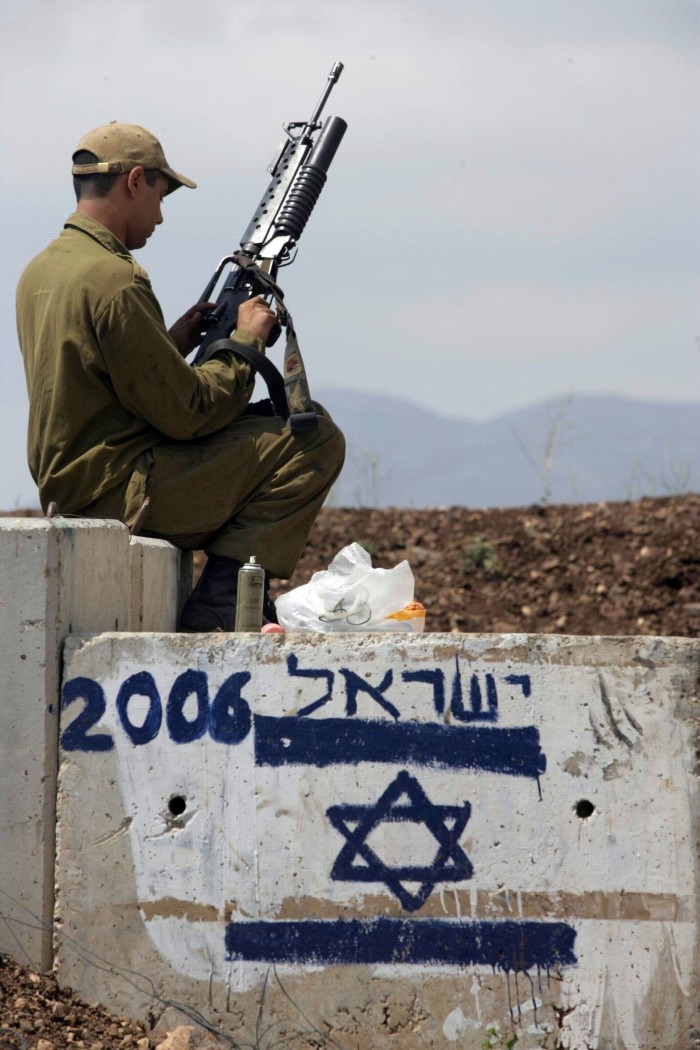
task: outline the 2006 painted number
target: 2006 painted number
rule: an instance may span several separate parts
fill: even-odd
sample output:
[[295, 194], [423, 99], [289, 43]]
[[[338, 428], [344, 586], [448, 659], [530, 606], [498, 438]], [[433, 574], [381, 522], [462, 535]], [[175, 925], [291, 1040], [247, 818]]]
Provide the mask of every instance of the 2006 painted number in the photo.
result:
[[[191, 669], [176, 677], [165, 704], [165, 721], [170, 738], [176, 743], [189, 743], [200, 738], [207, 732], [215, 741], [226, 744], [237, 744], [246, 737], [251, 727], [251, 712], [248, 702], [241, 696], [241, 690], [250, 680], [250, 672], [236, 672], [226, 679], [210, 703], [207, 674]], [[64, 710], [77, 700], [84, 700], [84, 709], [62, 732], [61, 741], [62, 749], [70, 751], [109, 751], [115, 747], [111, 734], [102, 732], [90, 733], [106, 712], [105, 693], [97, 681], [86, 677], [76, 677], [65, 684], [60, 707]], [[146, 670], [132, 675], [121, 684], [116, 701], [117, 716], [124, 731], [134, 745], [147, 744], [155, 738], [161, 729], [164, 711], [162, 701], [153, 676]], [[132, 720], [129, 708], [132, 697], [146, 698], [148, 706], [145, 717], [139, 724]], [[195, 698], [196, 712], [194, 718], [186, 717], [185, 706], [190, 697]]]

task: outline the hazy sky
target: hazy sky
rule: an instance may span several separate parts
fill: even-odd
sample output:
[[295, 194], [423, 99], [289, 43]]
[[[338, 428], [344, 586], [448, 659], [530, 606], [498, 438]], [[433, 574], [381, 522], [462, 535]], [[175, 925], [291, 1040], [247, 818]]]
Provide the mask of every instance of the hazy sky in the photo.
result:
[[281, 123], [309, 116], [335, 60], [346, 64], [327, 111], [344, 117], [350, 125], [292, 267], [281, 273], [312, 387], [345, 386], [391, 394], [447, 415], [484, 418], [567, 392], [606, 392], [651, 399], [700, 400], [698, 281], [700, 94], [700, 3], [690, 0], [347, 0], [343, 5], [322, 0], [0, 0], [1, 275], [0, 508], [36, 501], [24, 463], [26, 396], [14, 325], [14, 287], [24, 264], [57, 234], [73, 206], [69, 156], [86, 130], [114, 119], [143, 124], [160, 137], [170, 164], [199, 183], [197, 191], [180, 190], [166, 201], [164, 224], [137, 258], [148, 270], [169, 322], [197, 300], [219, 258], [235, 248], [267, 183], [266, 169], [282, 136]]

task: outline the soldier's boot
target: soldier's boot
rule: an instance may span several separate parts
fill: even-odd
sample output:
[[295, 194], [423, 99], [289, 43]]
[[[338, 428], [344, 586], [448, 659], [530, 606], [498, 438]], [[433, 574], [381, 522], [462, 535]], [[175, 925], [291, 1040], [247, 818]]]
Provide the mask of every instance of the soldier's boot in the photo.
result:
[[205, 566], [196, 585], [182, 608], [178, 630], [182, 632], [197, 632], [234, 631], [235, 623], [238, 572], [242, 563], [233, 558], [212, 554], [208, 558]]
[[265, 581], [265, 591], [263, 605], [263, 624], [270, 623], [278, 624], [279, 622], [274, 601], [272, 600], [268, 590], [269, 586], [266, 572]]
[[[238, 572], [242, 563], [235, 559], [211, 553], [197, 584], [182, 608], [178, 630], [186, 633], [230, 632], [235, 630], [235, 624]], [[263, 606], [263, 623], [278, 622], [274, 604], [269, 595], [266, 575], [266, 582]]]

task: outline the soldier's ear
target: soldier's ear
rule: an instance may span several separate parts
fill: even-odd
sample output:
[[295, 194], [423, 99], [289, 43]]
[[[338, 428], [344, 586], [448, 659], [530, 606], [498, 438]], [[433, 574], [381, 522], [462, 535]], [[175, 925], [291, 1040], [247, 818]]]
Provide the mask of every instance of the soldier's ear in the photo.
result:
[[143, 166], [138, 165], [128, 172], [126, 185], [129, 196], [133, 196], [138, 193], [145, 180], [145, 171]]

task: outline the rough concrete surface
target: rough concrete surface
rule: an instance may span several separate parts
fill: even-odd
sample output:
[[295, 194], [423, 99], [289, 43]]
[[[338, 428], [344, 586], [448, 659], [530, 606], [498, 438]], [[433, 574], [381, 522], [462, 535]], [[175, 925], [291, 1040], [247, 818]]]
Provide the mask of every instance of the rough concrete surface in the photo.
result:
[[57, 881], [57, 973], [84, 998], [139, 1018], [177, 1003], [196, 1009], [237, 1042], [263, 1046], [290, 1039], [309, 1046], [373, 1047], [558, 1048], [562, 1050], [691, 1050], [698, 1026], [696, 706], [700, 644], [682, 639], [537, 636], [183, 636], [115, 634], [67, 641], [61, 732]]
[[3, 800], [0, 827], [0, 950], [41, 971], [52, 965], [55, 801], [57, 769], [58, 720], [63, 642], [69, 634], [113, 630], [174, 629], [183, 586], [191, 575], [191, 558], [164, 541], [133, 538], [121, 522], [57, 517], [50, 519], [0, 517], [0, 629], [3, 675], [0, 687], [0, 790]]
[[129, 548], [129, 631], [135, 632], [142, 631], [153, 632], [174, 630], [177, 624], [179, 612], [191, 588], [192, 572], [192, 553], [182, 551], [163, 540], [137, 536], [132, 539]]
[[63, 640], [72, 629], [78, 632], [111, 630], [127, 624], [127, 580], [128, 530], [119, 523], [34, 519], [0, 518], [0, 627], [3, 673], [0, 689], [0, 784], [3, 799], [0, 828], [0, 949], [31, 965], [44, 969], [51, 964], [55, 805], [57, 765], [58, 714]]

